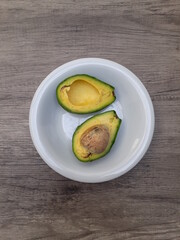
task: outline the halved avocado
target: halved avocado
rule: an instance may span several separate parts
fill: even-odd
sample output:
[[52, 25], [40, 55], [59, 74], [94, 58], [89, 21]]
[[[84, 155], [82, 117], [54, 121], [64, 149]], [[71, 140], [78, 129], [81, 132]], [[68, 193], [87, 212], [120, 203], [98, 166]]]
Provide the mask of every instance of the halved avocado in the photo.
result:
[[121, 118], [120, 120], [114, 110], [95, 115], [87, 120], [79, 126], [77, 128], [74, 133], [72, 141], [72, 148], [75, 155], [80, 161], [87, 162], [95, 160], [100, 158], [106, 155], [110, 150], [115, 141], [121, 122]]
[[116, 98], [114, 92], [114, 87], [106, 83], [91, 76], [82, 74], [83, 75], [78, 75], [72, 76], [68, 78], [63, 81], [57, 86], [56, 93], [57, 99], [60, 105], [65, 109], [70, 112], [82, 114], [87, 113], [95, 112], [104, 108], [114, 102]]

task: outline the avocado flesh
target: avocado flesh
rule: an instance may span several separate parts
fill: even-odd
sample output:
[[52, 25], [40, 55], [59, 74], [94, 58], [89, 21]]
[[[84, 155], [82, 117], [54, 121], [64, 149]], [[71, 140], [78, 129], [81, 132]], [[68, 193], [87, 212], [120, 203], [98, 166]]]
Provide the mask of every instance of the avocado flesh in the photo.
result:
[[116, 98], [114, 92], [114, 87], [106, 83], [91, 76], [81, 74], [83, 75], [77, 75], [70, 77], [66, 79], [57, 86], [56, 93], [57, 99], [59, 104], [65, 109], [70, 112], [82, 114], [87, 113], [95, 112], [100, 110], [106, 107], [116, 100]]
[[105, 112], [94, 116], [87, 120], [79, 126], [77, 128], [74, 133], [72, 141], [72, 148], [75, 155], [80, 161], [87, 162], [96, 160], [106, 155], [110, 150], [115, 141], [121, 122], [121, 119], [119, 119], [115, 111], [111, 111]]

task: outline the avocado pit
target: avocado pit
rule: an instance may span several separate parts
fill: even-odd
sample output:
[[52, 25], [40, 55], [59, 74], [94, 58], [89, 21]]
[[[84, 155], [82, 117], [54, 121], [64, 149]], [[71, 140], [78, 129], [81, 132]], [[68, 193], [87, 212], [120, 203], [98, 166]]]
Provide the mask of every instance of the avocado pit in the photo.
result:
[[108, 144], [110, 136], [109, 131], [107, 127], [103, 125], [96, 125], [87, 129], [82, 135], [80, 141], [81, 145], [88, 150], [89, 153], [99, 154], [103, 152], [106, 148]]

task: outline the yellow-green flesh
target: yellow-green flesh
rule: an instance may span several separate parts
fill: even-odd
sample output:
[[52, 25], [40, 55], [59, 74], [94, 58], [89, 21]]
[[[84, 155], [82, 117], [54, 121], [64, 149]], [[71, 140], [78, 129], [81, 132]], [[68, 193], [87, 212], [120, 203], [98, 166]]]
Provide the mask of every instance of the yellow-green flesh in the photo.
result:
[[68, 78], [59, 84], [56, 90], [57, 99], [60, 105], [68, 111], [76, 113], [89, 113], [97, 111], [102, 109], [111, 104], [115, 100], [114, 89], [112, 86], [95, 78], [88, 75], [82, 75], [84, 74], [80, 75], [76, 75]]

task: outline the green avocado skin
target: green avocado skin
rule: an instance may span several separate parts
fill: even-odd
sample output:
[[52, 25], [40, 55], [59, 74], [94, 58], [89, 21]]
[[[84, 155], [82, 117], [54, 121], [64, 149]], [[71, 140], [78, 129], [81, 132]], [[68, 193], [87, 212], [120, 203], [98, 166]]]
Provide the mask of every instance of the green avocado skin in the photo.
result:
[[[74, 154], [78, 160], [84, 163], [89, 162], [91, 162], [99, 159], [103, 157], [109, 153], [112, 147], [115, 142], [118, 132], [122, 122], [123, 121], [119, 118], [118, 117], [115, 111], [113, 110], [112, 110], [110, 111], [109, 111], [95, 115], [92, 117], [88, 119], [76, 128], [76, 129], [73, 135], [72, 142], [72, 149]], [[118, 119], [118, 124], [116, 125], [116, 129], [115, 133], [113, 137], [111, 135], [111, 143], [108, 149], [105, 150], [104, 153], [102, 153], [100, 157], [92, 159], [89, 159], [85, 160], [81, 158], [76, 154], [75, 147], [75, 143], [74, 138], [77, 132], [82, 126], [83, 125], [85, 124], [90, 120], [94, 118], [95, 118], [100, 115], [102, 116], [108, 113], [109, 113], [111, 112], [115, 115], [113, 116]]]
[[108, 104], [102, 105], [98, 108], [96, 108], [96, 109], [92, 111], [87, 111], [89, 110], [85, 111], [81, 112], [82, 111], [74, 111], [70, 108], [62, 103], [62, 102], [59, 98], [58, 93], [59, 87], [60, 89], [64, 82], [65, 82], [73, 77], [88, 77], [94, 79], [96, 81], [100, 82], [105, 85], [106, 85], [111, 88], [114, 93], [114, 91], [115, 88], [113, 86], [106, 83], [92, 76], [85, 74], [76, 74], [78, 75], [74, 75], [65, 79], [61, 82], [58, 85], [56, 89], [56, 97], [59, 104], [62, 108], [69, 112], [79, 114], [86, 114], [90, 113], [97, 112], [105, 108], [115, 101], [116, 99], [115, 93], [113, 96], [113, 100], [109, 103]]

